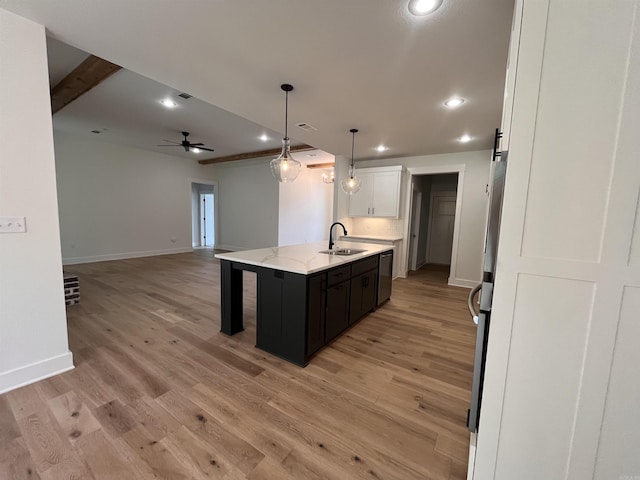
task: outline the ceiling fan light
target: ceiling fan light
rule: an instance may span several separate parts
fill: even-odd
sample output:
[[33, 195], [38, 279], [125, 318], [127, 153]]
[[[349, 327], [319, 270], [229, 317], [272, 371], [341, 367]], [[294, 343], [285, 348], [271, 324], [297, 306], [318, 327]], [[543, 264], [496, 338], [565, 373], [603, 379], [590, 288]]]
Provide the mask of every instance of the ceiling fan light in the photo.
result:
[[201, 153], [201, 149], [197, 147], [192, 147], [191, 150], [192, 152], [197, 154], [200, 153]]
[[301, 163], [293, 158], [290, 151], [290, 140], [286, 136], [283, 140], [283, 150], [279, 157], [271, 160], [270, 165], [271, 171], [273, 175], [279, 182], [286, 183], [291, 183], [296, 179], [300, 172], [301, 168]]
[[161, 104], [167, 108], [173, 108], [177, 107], [177, 103], [172, 100], [167, 98], [160, 101]]

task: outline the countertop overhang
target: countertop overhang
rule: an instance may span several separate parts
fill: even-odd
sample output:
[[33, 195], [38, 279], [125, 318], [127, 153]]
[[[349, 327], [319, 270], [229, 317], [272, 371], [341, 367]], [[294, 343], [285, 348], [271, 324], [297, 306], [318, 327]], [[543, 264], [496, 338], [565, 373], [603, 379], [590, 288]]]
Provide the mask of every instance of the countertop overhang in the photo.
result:
[[345, 244], [339, 241], [335, 244], [333, 248], [353, 248], [364, 249], [364, 252], [347, 256], [343, 256], [324, 254], [319, 252], [327, 249], [328, 240], [326, 241], [278, 247], [274, 247], [216, 254], [215, 258], [284, 271], [307, 275], [340, 266], [394, 249], [391, 245], [349, 242]]

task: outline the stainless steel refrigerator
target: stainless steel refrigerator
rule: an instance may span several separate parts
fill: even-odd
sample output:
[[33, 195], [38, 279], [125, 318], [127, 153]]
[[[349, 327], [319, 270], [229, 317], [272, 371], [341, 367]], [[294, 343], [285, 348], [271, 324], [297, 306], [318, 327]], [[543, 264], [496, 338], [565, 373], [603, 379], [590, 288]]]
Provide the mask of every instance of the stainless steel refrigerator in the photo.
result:
[[[488, 339], [491, 317], [493, 290], [496, 271], [496, 259], [507, 163], [508, 151], [497, 152], [497, 147], [501, 134], [496, 130], [492, 170], [492, 178], [490, 186], [490, 201], [485, 244], [485, 250], [482, 283], [475, 287], [470, 293], [468, 304], [473, 320], [477, 325], [477, 331], [472, 388], [471, 404], [468, 412], [467, 425], [471, 432], [477, 432], [479, 423]], [[475, 298], [479, 292], [479, 305]]]

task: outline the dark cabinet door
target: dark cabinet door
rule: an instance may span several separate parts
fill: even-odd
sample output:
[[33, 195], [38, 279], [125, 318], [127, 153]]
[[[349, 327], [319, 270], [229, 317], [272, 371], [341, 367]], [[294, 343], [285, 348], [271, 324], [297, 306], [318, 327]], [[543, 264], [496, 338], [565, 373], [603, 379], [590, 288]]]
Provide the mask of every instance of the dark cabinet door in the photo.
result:
[[324, 345], [325, 339], [325, 310], [326, 274], [321, 274], [310, 277], [308, 281], [307, 326], [307, 348], [306, 350], [307, 356], [311, 355]]
[[349, 310], [350, 282], [346, 281], [326, 289], [326, 301], [325, 340], [328, 342], [349, 326]]
[[351, 296], [349, 320], [349, 324], [354, 323], [376, 306], [377, 290], [377, 270], [371, 270], [354, 277], [351, 281]]

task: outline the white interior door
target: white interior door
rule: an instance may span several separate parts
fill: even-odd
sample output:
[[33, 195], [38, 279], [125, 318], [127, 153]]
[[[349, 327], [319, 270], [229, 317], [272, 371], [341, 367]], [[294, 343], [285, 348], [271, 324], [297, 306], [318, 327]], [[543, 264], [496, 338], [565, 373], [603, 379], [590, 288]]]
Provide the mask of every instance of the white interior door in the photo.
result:
[[201, 246], [212, 247], [214, 246], [214, 194], [200, 194], [201, 216], [201, 226], [200, 230], [201, 234], [201, 240], [200, 242]]
[[456, 194], [448, 194], [442, 195], [435, 195], [432, 197], [427, 258], [429, 263], [447, 265], [451, 265], [451, 258], [455, 220], [456, 200]]
[[414, 191], [412, 200], [411, 221], [412, 228], [411, 226], [410, 250], [411, 254], [410, 259], [410, 270], [415, 271], [417, 268], [418, 248], [419, 240], [420, 223], [422, 198], [422, 192]]

